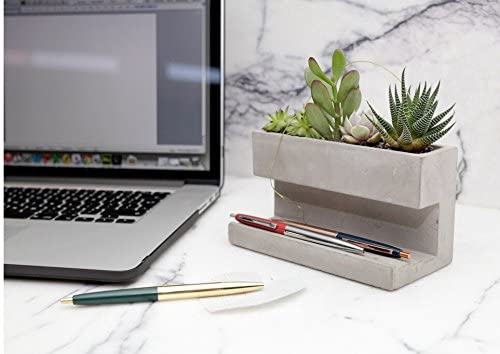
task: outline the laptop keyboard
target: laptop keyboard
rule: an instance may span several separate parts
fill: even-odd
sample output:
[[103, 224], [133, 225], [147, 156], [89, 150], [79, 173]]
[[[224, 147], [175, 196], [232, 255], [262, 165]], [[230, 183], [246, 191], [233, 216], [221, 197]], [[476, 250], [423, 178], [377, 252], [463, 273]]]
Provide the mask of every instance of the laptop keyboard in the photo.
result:
[[86, 222], [131, 224], [146, 213], [170, 193], [164, 192], [153, 192], [121, 190], [68, 189], [48, 188], [38, 188], [4, 187], [4, 217], [18, 219], [49, 220]]

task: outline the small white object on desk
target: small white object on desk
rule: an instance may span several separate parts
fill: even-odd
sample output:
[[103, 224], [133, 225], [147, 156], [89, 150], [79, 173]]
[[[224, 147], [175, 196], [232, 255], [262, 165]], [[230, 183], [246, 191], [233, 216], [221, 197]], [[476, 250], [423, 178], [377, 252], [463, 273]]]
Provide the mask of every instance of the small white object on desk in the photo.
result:
[[199, 300], [208, 312], [215, 312], [253, 307], [270, 303], [289, 296], [301, 291], [305, 288], [304, 284], [298, 279], [274, 279], [251, 273], [228, 273], [213, 278], [219, 281], [228, 281], [237, 279], [239, 281], [256, 281], [264, 283], [264, 288], [256, 292], [232, 296], [216, 297], [204, 298]]

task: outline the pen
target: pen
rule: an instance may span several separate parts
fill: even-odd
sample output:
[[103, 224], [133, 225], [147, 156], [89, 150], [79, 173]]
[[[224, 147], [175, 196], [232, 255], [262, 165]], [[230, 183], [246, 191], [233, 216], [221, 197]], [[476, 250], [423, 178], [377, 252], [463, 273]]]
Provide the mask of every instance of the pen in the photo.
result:
[[323, 234], [327, 236], [346, 241], [364, 248], [365, 251], [389, 257], [396, 258], [410, 259], [412, 255], [408, 252], [406, 252], [399, 248], [394, 246], [365, 238], [344, 233], [308, 225], [284, 219], [277, 219], [281, 221], [294, 226]]
[[182, 285], [160, 286], [124, 289], [87, 293], [75, 295], [61, 299], [61, 303], [65, 304], [82, 305], [89, 305], [112, 304], [140, 302], [149, 302], [186, 299], [221, 296], [240, 294], [261, 290], [265, 284], [258, 282], [214, 282], [212, 283], [188, 284]]
[[357, 245], [319, 233], [294, 226], [281, 221], [266, 219], [244, 214], [231, 214], [237, 221], [245, 225], [276, 233], [293, 238], [315, 243], [353, 253], [363, 254], [364, 250], [363, 248]]

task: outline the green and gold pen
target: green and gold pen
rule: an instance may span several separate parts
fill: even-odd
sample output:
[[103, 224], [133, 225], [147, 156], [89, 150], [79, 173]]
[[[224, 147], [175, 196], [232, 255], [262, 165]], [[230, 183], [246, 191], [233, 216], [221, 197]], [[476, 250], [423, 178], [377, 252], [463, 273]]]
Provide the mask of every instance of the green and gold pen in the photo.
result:
[[72, 296], [61, 299], [61, 303], [65, 304], [82, 305], [91, 305], [112, 304], [142, 302], [148, 302], [187, 299], [241, 294], [261, 290], [265, 284], [257, 282], [215, 282], [208, 283], [177, 285], [136, 288], [86, 293]]

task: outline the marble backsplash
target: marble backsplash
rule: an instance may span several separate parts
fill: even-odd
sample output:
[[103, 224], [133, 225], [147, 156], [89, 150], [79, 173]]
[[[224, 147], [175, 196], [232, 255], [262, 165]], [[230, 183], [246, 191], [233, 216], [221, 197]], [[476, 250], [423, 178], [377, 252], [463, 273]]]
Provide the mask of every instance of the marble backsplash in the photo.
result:
[[[325, 69], [329, 67], [331, 53], [336, 48], [342, 48], [350, 61], [367, 60], [380, 63], [398, 74], [406, 67], [408, 83], [415, 85], [420, 81], [435, 83], [441, 79], [441, 85], [438, 110], [443, 110], [456, 101], [456, 127], [439, 143], [456, 145], [459, 150], [457, 192], [458, 202], [500, 208], [500, 156], [496, 151], [500, 142], [500, 1], [494, 0], [463, 1], [459, 0], [426, 1], [416, 0], [398, 1], [383, 0], [226, 0], [226, 164], [228, 173], [235, 175], [251, 175], [251, 149], [250, 132], [264, 124], [266, 114], [284, 106], [299, 109], [310, 97], [303, 78], [303, 70], [310, 55], [316, 57]], [[358, 64], [354, 67], [360, 71], [363, 96], [382, 112], [387, 111], [387, 86], [396, 82], [390, 74], [371, 64]]]

